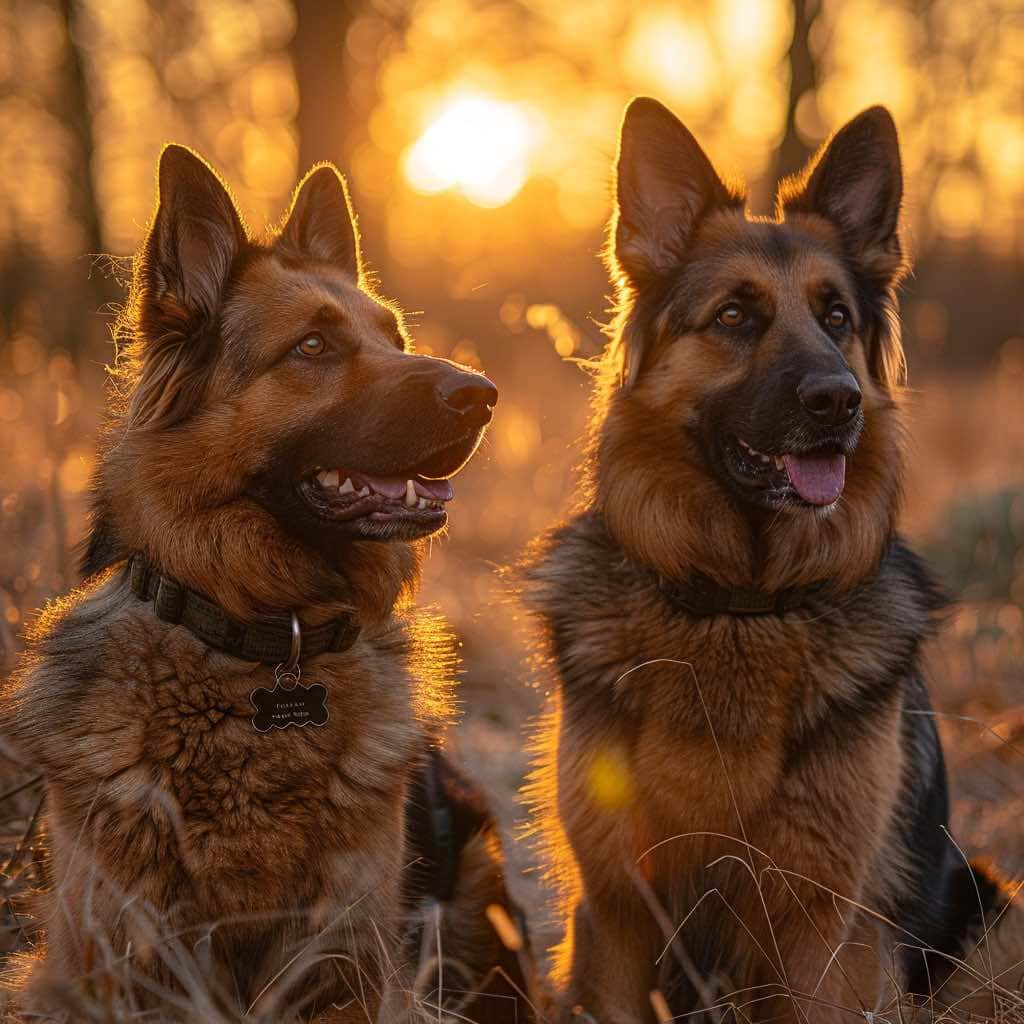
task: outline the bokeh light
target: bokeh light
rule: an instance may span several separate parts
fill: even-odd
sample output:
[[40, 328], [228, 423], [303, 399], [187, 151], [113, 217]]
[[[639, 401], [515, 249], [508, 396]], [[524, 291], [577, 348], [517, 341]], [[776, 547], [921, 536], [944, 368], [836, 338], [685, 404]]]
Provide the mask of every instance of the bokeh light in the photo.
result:
[[673, 8], [638, 12], [628, 38], [623, 57], [627, 74], [636, 86], [663, 96], [667, 102], [683, 102], [697, 107], [707, 97], [714, 82], [715, 62], [708, 36], [699, 22]]
[[530, 157], [541, 140], [538, 117], [522, 106], [500, 101], [482, 94], [460, 93], [446, 101], [417, 140], [404, 154], [404, 167], [407, 178], [414, 188], [427, 194], [456, 189], [472, 202], [483, 207], [500, 206], [512, 199], [522, 188], [530, 169]]
[[[521, 732], [548, 684], [532, 670], [524, 616], [505, 608], [496, 572], [578, 500], [573, 471], [583, 452], [590, 386], [586, 364], [603, 348], [608, 286], [600, 256], [612, 203], [611, 172], [623, 107], [636, 93], [655, 95], [680, 115], [725, 175], [747, 179], [753, 211], [766, 214], [787, 144], [797, 167], [831, 131], [868, 104], [886, 103], [899, 124], [906, 184], [906, 238], [917, 267], [906, 288], [903, 319], [913, 383], [904, 529], [917, 544], [939, 536], [930, 552], [962, 604], [938, 652], [937, 692], [942, 708], [991, 722], [1017, 708], [1018, 748], [1024, 747], [1020, 667], [1024, 645], [1024, 334], [1018, 297], [1024, 274], [1024, 14], [1019, 0], [398, 0], [11, 0], [0, 5], [0, 345], [0, 667], [8, 667], [35, 607], [76, 581], [75, 545], [86, 531], [89, 477], [102, 413], [111, 310], [126, 298], [122, 282], [152, 214], [157, 155], [169, 139], [197, 148], [222, 172], [254, 233], [282, 215], [297, 177], [315, 160], [335, 159], [349, 180], [372, 276], [407, 309], [416, 350], [481, 368], [495, 380], [502, 397], [482, 449], [457, 480], [450, 533], [431, 544], [422, 602], [439, 605], [458, 631], [466, 670], [459, 684], [469, 723], [457, 735], [508, 822], [525, 763]], [[980, 838], [1009, 871], [1024, 874], [1019, 802], [1006, 799], [1003, 778], [1019, 789], [1020, 758], [1002, 767], [963, 732], [951, 748], [961, 833]], [[593, 763], [588, 783], [603, 807], [628, 802], [632, 780], [612, 747]]]

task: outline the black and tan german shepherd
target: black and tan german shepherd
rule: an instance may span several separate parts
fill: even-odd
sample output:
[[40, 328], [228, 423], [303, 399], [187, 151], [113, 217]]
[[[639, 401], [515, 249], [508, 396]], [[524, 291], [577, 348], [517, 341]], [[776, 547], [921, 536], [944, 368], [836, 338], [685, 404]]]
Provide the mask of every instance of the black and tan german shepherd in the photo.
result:
[[867, 109], [838, 132], [802, 175], [781, 185], [773, 219], [751, 218], [680, 120], [652, 99], [637, 99], [626, 109], [617, 163], [617, 199], [607, 259], [619, 302], [600, 376], [580, 505], [571, 519], [538, 542], [526, 569], [526, 595], [542, 621], [559, 697], [543, 732], [533, 800], [566, 896], [556, 976], [563, 1009], [606, 1024], [630, 1024], [698, 1011], [691, 1020], [838, 1022], [889, 999], [878, 979], [889, 978], [901, 991], [977, 1010], [1009, 998], [1024, 969], [1024, 917], [992, 875], [966, 863], [949, 836], [945, 771], [921, 670], [922, 645], [935, 629], [944, 601], [924, 566], [895, 532], [904, 450], [901, 397], [904, 372], [896, 289], [907, 268], [899, 231], [902, 179], [896, 128], [884, 108]]
[[[123, 348], [115, 373], [113, 408], [95, 482], [96, 510], [86, 558], [87, 583], [43, 613], [22, 665], [3, 690], [2, 730], [46, 776], [46, 843], [53, 884], [40, 909], [45, 941], [28, 965], [23, 1005], [33, 1011], [70, 1009], [75, 1019], [237, 1020], [399, 1021], [409, 1009], [416, 972], [405, 931], [429, 937], [426, 1003], [437, 1002], [438, 959], [457, 955], [457, 1002], [467, 1020], [522, 1021], [524, 972], [490, 925], [497, 913], [514, 935], [496, 832], [469, 786], [434, 749], [450, 714], [452, 652], [446, 628], [414, 609], [423, 539], [446, 525], [452, 477], [473, 454], [498, 396], [489, 379], [449, 362], [414, 354], [400, 312], [368, 287], [345, 183], [333, 167], [321, 166], [304, 178], [282, 227], [263, 242], [251, 239], [224, 184], [197, 155], [170, 145], [160, 160], [158, 206], [117, 328]], [[444, 909], [422, 924], [424, 901]]]

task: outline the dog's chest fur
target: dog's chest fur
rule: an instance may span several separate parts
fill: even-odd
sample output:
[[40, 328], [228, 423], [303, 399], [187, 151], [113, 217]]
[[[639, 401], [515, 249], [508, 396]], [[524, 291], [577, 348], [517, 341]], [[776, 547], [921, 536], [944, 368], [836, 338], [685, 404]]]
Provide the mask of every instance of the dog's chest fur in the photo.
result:
[[784, 816], [801, 821], [798, 829], [842, 859], [842, 830], [833, 826], [836, 815], [846, 816], [844, 827], [880, 838], [891, 826], [903, 759], [901, 724], [906, 682], [930, 627], [930, 600], [915, 580], [916, 560], [899, 546], [872, 581], [840, 600], [815, 602], [783, 616], [693, 618], [672, 605], [649, 572], [627, 561], [595, 516], [587, 514], [554, 533], [544, 554], [529, 570], [527, 596], [546, 626], [549, 653], [559, 680], [559, 711], [543, 750], [558, 748], [558, 805], [576, 849], [601, 849], [609, 859], [636, 858], [656, 844], [684, 834], [656, 852], [654, 877], [696, 893], [704, 892], [703, 867], [718, 855], [743, 853], [742, 847], [711, 835], [741, 836], [781, 862], [792, 856]]
[[14, 714], [7, 731], [47, 775], [50, 828], [62, 835], [54, 847], [54, 884], [84, 885], [85, 866], [164, 911], [172, 908], [183, 923], [211, 922], [229, 914], [300, 910], [356, 899], [376, 885], [395, 900], [401, 866], [401, 823], [406, 783], [431, 723], [417, 718], [417, 684], [409, 666], [411, 642], [401, 624], [340, 654], [323, 655], [303, 663], [303, 683], [320, 682], [328, 689], [327, 725], [255, 731], [250, 691], [274, 686], [273, 667], [236, 660], [208, 649], [182, 627], [168, 627], [130, 593], [123, 578], [114, 578], [71, 610], [42, 637], [34, 660], [14, 683], [7, 704]]

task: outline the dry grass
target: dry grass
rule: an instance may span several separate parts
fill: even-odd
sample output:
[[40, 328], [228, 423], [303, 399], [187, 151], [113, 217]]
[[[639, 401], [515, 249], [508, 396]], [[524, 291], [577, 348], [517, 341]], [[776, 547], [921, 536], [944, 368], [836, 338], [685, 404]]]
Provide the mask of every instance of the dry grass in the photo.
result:
[[[1023, 526], [1001, 540], [973, 531], [976, 517], [950, 514], [951, 503], [967, 501], [973, 510], [989, 508], [989, 492], [1024, 482], [1024, 420], [1019, 413], [1020, 377], [1004, 373], [962, 380], [945, 378], [928, 381], [913, 397], [913, 439], [905, 527], [921, 543], [952, 531], [935, 545], [940, 561], [959, 577], [947, 580], [963, 599], [931, 658], [933, 690], [953, 788], [953, 832], [967, 854], [989, 856], [1010, 876], [1024, 877], [1024, 496], [1009, 506]], [[517, 794], [526, 769], [523, 730], [542, 705], [546, 683], [529, 674], [529, 627], [502, 596], [493, 568], [512, 560], [535, 531], [556, 519], [569, 498], [570, 472], [586, 411], [586, 389], [571, 367], [538, 374], [527, 359], [525, 370], [498, 382], [504, 392], [494, 431], [481, 458], [459, 480], [451, 536], [433, 546], [423, 600], [441, 605], [459, 632], [465, 669], [460, 692], [465, 714], [453, 744], [489, 792], [508, 840], [514, 895], [527, 907], [535, 941], [544, 946], [552, 937], [543, 892], [525, 847], [510, 842], [520, 811]], [[9, 669], [17, 656], [21, 629], [34, 608], [73, 582], [72, 547], [84, 530], [87, 479], [102, 390], [102, 369], [91, 363], [77, 369], [68, 358], [27, 342], [0, 356], [0, 671]], [[45, 879], [39, 838], [40, 788], [31, 768], [0, 759], [0, 849], [5, 857], [0, 952], [13, 953], [32, 943], [34, 922], [15, 911], [16, 897]], [[158, 914], [140, 912], [140, 927], [178, 980], [181, 990], [170, 999], [186, 1002], [164, 1019], [221, 1020], [209, 1003], [208, 980], [195, 938], [161, 935]], [[145, 1019], [104, 977], [134, 970], [97, 938], [94, 979], [80, 985], [78, 1019], [105, 1021]], [[933, 1007], [914, 1012], [894, 999], [888, 1006], [851, 1009], [850, 1020], [899, 1021], [955, 1019]], [[765, 994], [716, 991], [719, 1010], [698, 1020], [742, 1021]], [[995, 1021], [1024, 1021], [1024, 1006], [1007, 995]], [[437, 1009], [424, 1005], [428, 1019], [440, 1019]], [[655, 1015], [665, 1011], [653, 995]]]
[[[442, 935], [444, 907], [433, 904], [424, 908], [421, 922], [422, 936], [420, 950], [390, 948], [382, 941], [373, 964], [360, 964], [319, 947], [319, 938], [343, 923], [348, 908], [338, 908], [321, 932], [297, 943], [248, 1005], [227, 988], [210, 954], [220, 932], [236, 924], [272, 928], [287, 916], [286, 910], [272, 919], [221, 920], [201, 929], [178, 932], [171, 930], [159, 911], [123, 893], [123, 913], [131, 939], [127, 951], [117, 950], [90, 917], [91, 893], [77, 906], [58, 903], [57, 913], [77, 914], [87, 937], [82, 956], [87, 967], [79, 977], [35, 989], [44, 993], [51, 1011], [22, 1013], [0, 1001], [0, 1021], [68, 1021], [123, 1022], [160, 1021], [169, 1024], [235, 1024], [242, 1021], [258, 1024], [274, 1024], [309, 1019], [304, 986], [322, 982], [322, 967], [337, 960], [357, 969], [363, 995], [350, 1001], [371, 1021], [366, 999], [372, 994], [383, 1001], [382, 1019], [399, 1024], [465, 1020], [460, 1011], [475, 996], [474, 986], [488, 984], [491, 975], [479, 980], [455, 960], [444, 955]], [[12, 980], [30, 969], [33, 959], [30, 952], [38, 936], [34, 920], [15, 911], [15, 903], [45, 881], [45, 863], [37, 858], [23, 863], [12, 858], [6, 866], [6, 927], [9, 941], [7, 968]], [[324, 1010], [314, 1018], [328, 1024], [333, 1009], [348, 1009], [348, 1002]], [[17, 848], [23, 852], [33, 831], [30, 825], [18, 839]], [[439, 988], [444, 992], [443, 1006], [438, 1001]]]

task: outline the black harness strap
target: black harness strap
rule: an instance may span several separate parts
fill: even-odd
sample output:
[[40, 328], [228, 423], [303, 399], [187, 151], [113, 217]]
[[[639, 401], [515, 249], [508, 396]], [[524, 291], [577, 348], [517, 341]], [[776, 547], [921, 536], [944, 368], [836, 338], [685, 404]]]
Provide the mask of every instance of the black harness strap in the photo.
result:
[[[163, 621], [185, 626], [206, 645], [243, 660], [279, 664], [289, 661], [292, 649], [292, 624], [289, 616], [268, 617], [257, 623], [243, 623], [231, 616], [210, 599], [153, 569], [142, 555], [136, 553], [130, 561], [130, 585], [136, 596], [145, 601], [153, 601], [155, 614]], [[305, 658], [324, 653], [345, 651], [355, 643], [361, 629], [357, 621], [351, 614], [320, 626], [302, 630], [302, 653]]]

